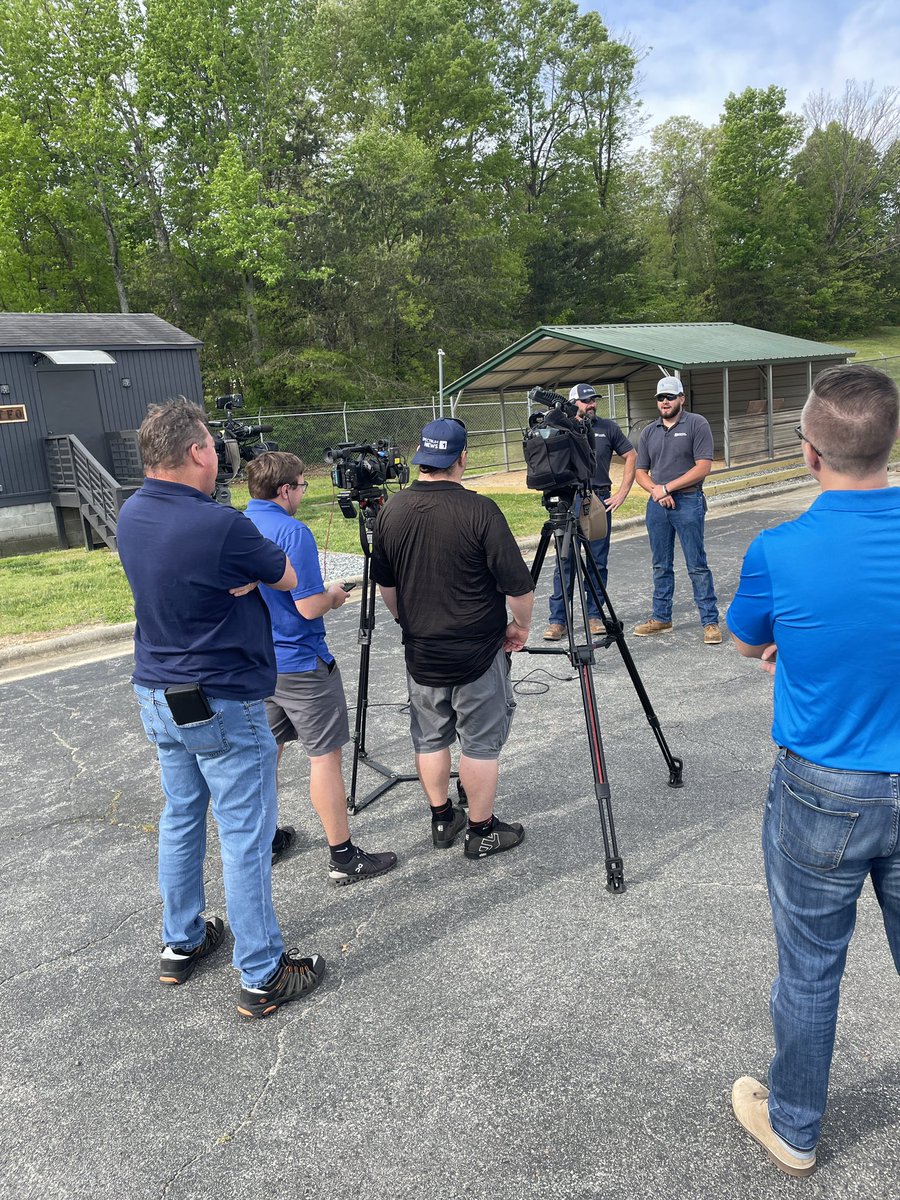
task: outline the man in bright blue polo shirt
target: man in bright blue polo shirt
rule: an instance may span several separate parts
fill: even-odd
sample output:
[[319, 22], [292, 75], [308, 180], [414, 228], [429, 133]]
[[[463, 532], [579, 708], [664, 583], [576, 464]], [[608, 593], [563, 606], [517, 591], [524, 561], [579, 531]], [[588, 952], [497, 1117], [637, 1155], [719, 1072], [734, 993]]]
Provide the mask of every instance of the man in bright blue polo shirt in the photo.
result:
[[741, 655], [759, 658], [775, 676], [773, 738], [780, 748], [771, 776], [763, 828], [763, 851], [778, 954], [778, 972], [770, 996], [776, 1051], [768, 1072], [768, 1088], [748, 1076], [735, 1082], [731, 1101], [738, 1120], [781, 1170], [796, 1177], [811, 1174], [826, 1103], [841, 980], [855, 920], [857, 900], [867, 876], [872, 878], [895, 965], [900, 972], [900, 639], [900, 488], [888, 486], [887, 465], [900, 422], [897, 387], [887, 375], [861, 363], [825, 369], [816, 379], [797, 428], [807, 467], [823, 491], [804, 516], [760, 534], [749, 548], [727, 621]]
[[244, 516], [211, 500], [218, 468], [217, 453], [202, 410], [183, 399], [150, 407], [140, 430], [140, 447], [146, 475], [142, 488], [122, 506], [117, 529], [118, 552], [134, 597], [136, 619], [134, 685], [147, 737], [156, 749], [166, 801], [159, 823], [159, 884], [163, 902], [163, 942], [159, 978], [166, 985], [185, 984], [200, 961], [220, 947], [225, 929], [220, 918], [203, 919], [207, 811], [210, 800], [219, 832], [228, 918], [234, 935], [233, 965], [242, 973], [238, 1010], [245, 1017], [264, 1017], [315, 988], [326, 971], [322, 956], [286, 953], [271, 897], [271, 846], [276, 817], [275, 748], [262, 703], [274, 685], [276, 671], [268, 611], [257, 589], [259, 579], [282, 591], [296, 585], [295, 574], [283, 551], [260, 535]]
[[303, 461], [288, 452], [272, 451], [255, 458], [246, 469], [251, 498], [245, 513], [263, 535], [283, 549], [298, 578], [290, 592], [264, 587], [260, 591], [270, 610], [278, 674], [276, 683], [266, 703], [267, 718], [278, 745], [279, 760], [286, 742], [300, 739], [308, 756], [310, 769], [310, 798], [324, 828], [330, 849], [329, 876], [338, 887], [381, 875], [396, 865], [397, 859], [393, 852], [368, 853], [354, 844], [350, 837], [342, 765], [342, 747], [349, 739], [347, 708], [339, 669], [326, 644], [323, 614], [343, 606], [348, 594], [340, 583], [324, 588], [315, 540], [309, 527], [294, 517], [306, 490]]
[[706, 501], [701, 487], [713, 464], [713, 438], [709, 423], [702, 415], [685, 410], [684, 384], [676, 376], [667, 376], [658, 381], [656, 391], [659, 418], [644, 428], [639, 439], [635, 477], [639, 486], [649, 493], [646, 511], [646, 526], [651, 549], [654, 588], [651, 617], [634, 628], [636, 636], [650, 636], [671, 631], [674, 590], [674, 540], [678, 534], [707, 646], [722, 643], [714, 584], [705, 553], [704, 536]]

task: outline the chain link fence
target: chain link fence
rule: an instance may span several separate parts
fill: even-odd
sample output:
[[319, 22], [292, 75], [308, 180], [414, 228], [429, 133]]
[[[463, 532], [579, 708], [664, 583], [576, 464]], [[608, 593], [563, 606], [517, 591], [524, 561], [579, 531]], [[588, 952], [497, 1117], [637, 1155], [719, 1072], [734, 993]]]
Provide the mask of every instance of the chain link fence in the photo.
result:
[[[423, 425], [440, 417], [440, 406], [434, 397], [399, 405], [367, 409], [348, 408], [302, 413], [266, 412], [262, 409], [254, 419], [244, 412], [241, 419], [272, 425], [272, 432], [263, 436], [278, 443], [280, 449], [296, 454], [303, 460], [309, 475], [329, 470], [324, 461], [324, 449], [345, 442], [367, 444], [379, 440], [388, 440], [408, 457], [415, 452]], [[465, 423], [468, 434], [468, 477], [497, 472], [524, 470], [522, 443], [531, 409], [524, 391], [511, 394], [460, 402], [452, 411], [449, 399], [444, 401], [444, 416], [453, 415]], [[624, 426], [626, 421], [625, 387], [618, 385], [598, 394], [598, 413], [611, 416]]]

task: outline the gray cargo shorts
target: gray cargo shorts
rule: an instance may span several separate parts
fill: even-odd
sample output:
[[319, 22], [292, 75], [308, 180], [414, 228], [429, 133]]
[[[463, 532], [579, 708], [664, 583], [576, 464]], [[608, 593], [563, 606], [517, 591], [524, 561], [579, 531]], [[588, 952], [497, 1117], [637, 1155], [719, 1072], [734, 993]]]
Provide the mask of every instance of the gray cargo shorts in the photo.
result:
[[411, 736], [416, 753], [433, 753], [449, 748], [458, 737], [463, 755], [476, 760], [497, 760], [508, 736], [516, 706], [510, 676], [510, 659], [501, 648], [487, 670], [474, 681], [457, 686], [433, 687], [419, 684], [407, 673], [410, 702]]
[[279, 746], [298, 739], [309, 757], [319, 757], [341, 747], [350, 740], [347, 706], [340, 673], [335, 660], [327, 664], [319, 657], [314, 671], [278, 674], [274, 694], [264, 702], [270, 728]]

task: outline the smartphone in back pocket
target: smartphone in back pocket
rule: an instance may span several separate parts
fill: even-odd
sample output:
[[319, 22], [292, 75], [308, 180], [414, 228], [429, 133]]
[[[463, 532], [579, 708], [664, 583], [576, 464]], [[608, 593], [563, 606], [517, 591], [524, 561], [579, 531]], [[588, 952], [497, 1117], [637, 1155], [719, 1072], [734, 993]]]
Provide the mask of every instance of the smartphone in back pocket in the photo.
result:
[[209, 702], [199, 683], [172, 686], [165, 689], [164, 694], [174, 722], [177, 726], [181, 726], [203, 722], [211, 719], [213, 715]]

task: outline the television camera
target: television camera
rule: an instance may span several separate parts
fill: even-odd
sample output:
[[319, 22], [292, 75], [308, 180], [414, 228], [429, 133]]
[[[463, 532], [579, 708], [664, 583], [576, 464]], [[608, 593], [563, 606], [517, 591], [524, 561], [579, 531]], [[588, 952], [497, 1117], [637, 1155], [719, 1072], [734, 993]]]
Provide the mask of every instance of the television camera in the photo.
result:
[[227, 485], [237, 476], [244, 462], [249, 462], [266, 452], [279, 449], [277, 442], [261, 440], [261, 434], [272, 432], [273, 426], [269, 424], [250, 425], [239, 421], [233, 415], [234, 410], [242, 408], [244, 403], [243, 395], [238, 392], [217, 397], [215, 401], [216, 408], [225, 412], [223, 420], [211, 420], [209, 424], [212, 431], [218, 460], [217, 485], [217, 500], [220, 487], [227, 491]]
[[338, 504], [345, 518], [352, 519], [358, 515], [353, 503], [358, 501], [363, 509], [384, 498], [388, 481], [396, 481], [402, 488], [409, 480], [409, 468], [405, 458], [395, 445], [387, 440], [378, 440], [371, 443], [342, 443], [324, 450], [325, 461], [330, 465], [333, 484], [339, 489]]

